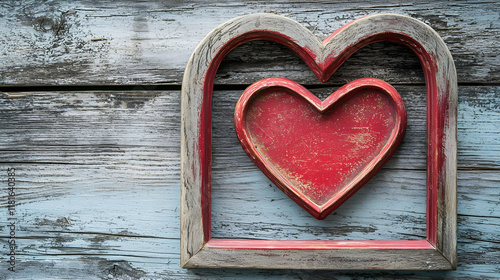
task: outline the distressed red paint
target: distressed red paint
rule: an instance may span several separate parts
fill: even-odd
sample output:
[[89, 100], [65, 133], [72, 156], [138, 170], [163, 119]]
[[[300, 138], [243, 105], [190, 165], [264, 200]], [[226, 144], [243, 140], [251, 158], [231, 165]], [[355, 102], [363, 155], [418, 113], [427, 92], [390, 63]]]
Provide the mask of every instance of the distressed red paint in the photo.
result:
[[281, 78], [270, 78], [259, 81], [248, 88], [241, 97], [235, 109], [235, 125], [238, 136], [246, 152], [266, 175], [289, 196], [313, 216], [321, 220], [333, 211], [373, 176], [392, 155], [401, 141], [404, 134], [406, 123], [406, 113], [402, 99], [394, 88], [385, 82], [375, 79], [360, 79], [345, 85], [322, 102], [305, 88], [290, 80]]
[[[273, 248], [281, 248], [302, 261], [310, 261], [307, 254], [302, 254], [297, 251], [322, 250], [344, 250], [354, 253], [375, 247], [377, 252], [368, 253], [369, 257], [360, 267], [367, 269], [379, 265], [378, 252], [396, 251], [403, 249], [430, 251], [415, 264], [396, 265], [399, 259], [392, 260], [390, 268], [409, 269], [452, 269], [456, 269], [456, 110], [457, 104], [456, 73], [451, 55], [439, 35], [423, 23], [405, 16], [393, 14], [371, 15], [352, 22], [338, 30], [321, 43], [303, 28], [297, 28], [299, 24], [283, 17], [269, 14], [255, 14], [234, 19], [217, 28], [204, 40], [193, 54], [187, 67], [183, 82], [183, 129], [196, 135], [193, 156], [180, 161], [197, 162], [191, 171], [181, 167], [182, 174], [188, 180], [181, 180], [183, 189], [182, 216], [181, 258], [183, 267], [197, 267], [205, 265], [203, 256], [198, 259], [193, 255], [209, 255], [220, 250], [232, 249], [237, 256], [246, 256], [240, 252], [255, 249], [253, 257], [257, 261], [239, 264], [243, 267], [260, 267], [262, 259], [259, 254]], [[210, 234], [211, 126], [212, 113], [211, 108], [213, 81], [219, 64], [229, 51], [239, 45], [252, 40], [268, 40], [280, 43], [290, 48], [300, 56], [320, 81], [325, 82], [349, 56], [364, 46], [377, 41], [391, 41], [406, 45], [418, 56], [424, 71], [427, 88], [427, 240], [415, 242], [407, 240], [387, 241], [374, 241], [347, 243], [304, 241], [300, 244], [281, 240], [227, 240], [212, 239]], [[185, 132], [180, 150], [184, 156], [189, 154], [191, 134]], [[434, 257], [434, 251], [443, 255], [438, 268], [428, 263], [428, 257]], [[346, 257], [327, 265], [328, 268], [342, 269]], [[282, 268], [304, 268], [293, 261]], [[208, 266], [226, 266], [226, 261], [221, 259]], [[318, 259], [310, 263], [311, 268], [326, 268], [321, 264], [316, 266]], [[192, 204], [191, 198], [198, 199], [196, 205]], [[338, 201], [343, 202], [349, 195]]]
[[[338, 54], [326, 54], [319, 63], [315, 60], [319, 55], [312, 50], [302, 46], [292, 38], [279, 33], [268, 30], [257, 29], [250, 32], [231, 38], [212, 59], [206, 73], [204, 85], [203, 105], [200, 114], [200, 127], [199, 149], [200, 160], [203, 164], [202, 173], [202, 208], [206, 210], [202, 214], [205, 240], [209, 240], [211, 236], [210, 223], [210, 207], [207, 203], [210, 197], [211, 137], [211, 109], [213, 82], [218, 68], [224, 57], [234, 48], [246, 42], [257, 40], [268, 40], [282, 44], [288, 47], [299, 55], [321, 82], [326, 82], [333, 73], [356, 51], [369, 44], [380, 41], [389, 41], [404, 44], [416, 54], [422, 64], [427, 86], [428, 100], [437, 100], [436, 69], [436, 58], [428, 54], [420, 43], [407, 34], [403, 33], [386, 32], [371, 34], [365, 37], [354, 44], [348, 46]], [[439, 158], [435, 154], [442, 140], [438, 137], [442, 136], [443, 126], [439, 124], [439, 119], [433, 111], [440, 111], [439, 104], [430, 101], [427, 105], [428, 139], [428, 172], [427, 185], [428, 189], [427, 204], [427, 239], [435, 245], [437, 239], [436, 235], [437, 225], [437, 197], [438, 181], [436, 176], [438, 172]], [[342, 27], [322, 42], [323, 46], [327, 44], [338, 34], [349, 25], [355, 24], [356, 20]], [[329, 209], [330, 213], [325, 211], [322, 215], [329, 214], [354, 193], [351, 193], [337, 200], [338, 205]], [[307, 211], [312, 214], [322, 212], [318, 206], [312, 206]], [[327, 216], [317, 216], [321, 220]], [[370, 177], [360, 185], [365, 183]]]

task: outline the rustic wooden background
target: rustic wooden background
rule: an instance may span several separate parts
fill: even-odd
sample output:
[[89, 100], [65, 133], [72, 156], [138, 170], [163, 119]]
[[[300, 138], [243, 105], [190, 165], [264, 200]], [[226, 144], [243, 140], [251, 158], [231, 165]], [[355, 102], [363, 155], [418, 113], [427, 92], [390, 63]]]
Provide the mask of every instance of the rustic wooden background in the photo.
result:
[[[499, 54], [500, 30], [499, 4], [494, 1], [417, 2], [402, 5], [395, 1], [369, 2], [354, 0], [328, 4], [321, 1], [236, 2], [182, 1], [9, 1], [0, 1], [0, 233], [2, 245], [0, 252], [0, 279], [62, 278], [67, 279], [263, 279], [278, 279], [471, 278], [500, 278], [500, 174], [500, 58]], [[436, 30], [448, 45], [455, 60], [459, 83], [458, 146], [458, 270], [445, 272], [420, 272], [198, 269], [181, 269], [179, 263], [180, 239], [180, 93], [183, 70], [191, 53], [204, 36], [216, 26], [236, 16], [256, 12], [272, 12], [294, 18], [322, 39], [349, 21], [365, 15], [384, 12], [402, 13], [424, 21]], [[362, 49], [347, 61], [328, 82], [321, 84], [294, 53], [275, 43], [257, 41], [240, 46], [227, 56], [219, 70], [214, 91], [212, 232], [214, 237], [276, 239], [425, 239], [425, 83], [417, 57], [404, 47], [391, 43], [376, 43]], [[345, 204], [325, 220], [316, 221], [267, 180], [246, 156], [235, 136], [232, 114], [237, 99], [246, 86], [271, 75], [293, 79], [323, 98], [345, 83], [361, 77], [375, 77], [391, 83], [402, 95], [408, 110], [407, 133], [399, 150], [382, 171]], [[8, 271], [8, 211], [7, 168], [16, 168], [16, 273]]]

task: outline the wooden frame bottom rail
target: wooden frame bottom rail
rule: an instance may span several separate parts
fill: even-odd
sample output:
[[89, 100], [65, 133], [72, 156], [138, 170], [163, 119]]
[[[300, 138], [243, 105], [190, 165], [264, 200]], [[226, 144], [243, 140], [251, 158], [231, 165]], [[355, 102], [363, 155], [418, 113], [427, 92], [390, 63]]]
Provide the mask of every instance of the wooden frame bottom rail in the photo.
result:
[[281, 241], [211, 239], [185, 266], [190, 267], [219, 267], [223, 261], [225, 267], [238, 268], [283, 269], [290, 268], [291, 263], [296, 264], [291, 268], [298, 269], [306, 269], [369, 270], [393, 269], [416, 270], [451, 270], [452, 266], [435, 247], [425, 240], [405, 241]]

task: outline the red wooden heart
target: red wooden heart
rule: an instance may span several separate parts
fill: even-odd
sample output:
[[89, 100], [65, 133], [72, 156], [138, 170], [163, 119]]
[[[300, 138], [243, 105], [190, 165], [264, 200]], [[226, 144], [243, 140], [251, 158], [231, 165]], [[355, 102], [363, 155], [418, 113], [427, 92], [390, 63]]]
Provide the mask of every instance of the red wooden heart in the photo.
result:
[[305, 88], [290, 80], [282, 78], [269, 78], [257, 82], [247, 88], [239, 100], [235, 110], [235, 124], [238, 137], [246, 152], [267, 177], [296, 202], [317, 219], [323, 219], [337, 208], [360, 188], [378, 171], [393, 154], [403, 138], [406, 124], [406, 113], [403, 100], [394, 88], [381, 80], [370, 78], [356, 80], [342, 87], [322, 102]]

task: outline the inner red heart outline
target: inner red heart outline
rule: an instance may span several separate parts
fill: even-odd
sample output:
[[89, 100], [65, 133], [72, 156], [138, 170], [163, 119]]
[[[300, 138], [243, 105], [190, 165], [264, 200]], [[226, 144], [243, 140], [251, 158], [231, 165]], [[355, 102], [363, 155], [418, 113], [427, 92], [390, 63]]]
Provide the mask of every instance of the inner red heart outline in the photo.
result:
[[[308, 90], [299, 84], [291, 80], [282, 78], [267, 78], [254, 83], [245, 90], [236, 105], [234, 117], [236, 131], [241, 144], [248, 155], [265, 175], [288, 196], [313, 216], [318, 219], [324, 219], [357, 191], [378, 172], [394, 153], [401, 142], [406, 128], [406, 111], [402, 98], [394, 88], [386, 82], [372, 78], [367, 78], [356, 80], [345, 85], [333, 93], [323, 101], [319, 99]], [[255, 102], [251, 102], [258, 98], [261, 93], [265, 94], [268, 90], [278, 88], [287, 89], [301, 97], [322, 114], [326, 112], [335, 105], [349, 97], [357, 94], [364, 90], [378, 90], [387, 96], [391, 102], [391, 107], [394, 111], [394, 116], [390, 115], [394, 122], [387, 138], [380, 138], [385, 142], [372, 159], [368, 158], [363, 164], [363, 168], [355, 170], [351, 168], [348, 172], [352, 177], [344, 182], [329, 182], [319, 191], [329, 191], [326, 198], [322, 197], [320, 202], [313, 194], [321, 186], [311, 186], [307, 189], [302, 187], [304, 180], [295, 180], [283, 175], [284, 171], [277, 167], [277, 163], [263, 150], [262, 145], [257, 145], [253, 138], [258, 138], [257, 134], [250, 131], [248, 120], [249, 110], [254, 107]], [[283, 143], [273, 144], [272, 150], [276, 149], [281, 152]], [[335, 143], [335, 135], [332, 131], [332, 139], [330, 144]], [[320, 168], [325, 164], [318, 164], [314, 166], [309, 168]], [[271, 107], [279, 106], [284, 103], [273, 103]], [[286, 157], [283, 153], [277, 157]], [[364, 155], [369, 158], [374, 155]], [[281, 113], [274, 116], [281, 117]], [[321, 129], [328, 129], [322, 125]], [[280, 98], [279, 102], [286, 101]], [[332, 194], [331, 189], [336, 189]], [[309, 110], [305, 106], [303, 110]], [[331, 114], [336, 114], [335, 110]], [[292, 158], [289, 163], [293, 163]]]

